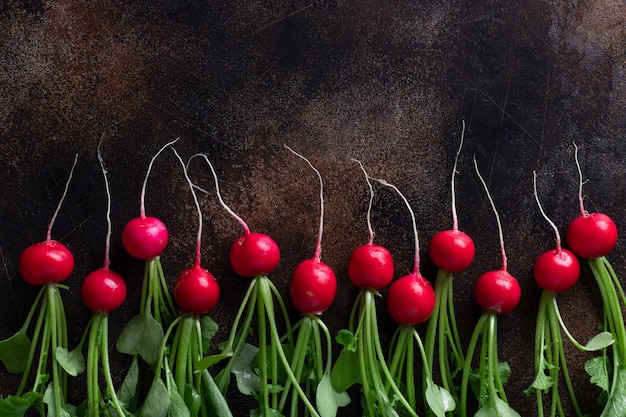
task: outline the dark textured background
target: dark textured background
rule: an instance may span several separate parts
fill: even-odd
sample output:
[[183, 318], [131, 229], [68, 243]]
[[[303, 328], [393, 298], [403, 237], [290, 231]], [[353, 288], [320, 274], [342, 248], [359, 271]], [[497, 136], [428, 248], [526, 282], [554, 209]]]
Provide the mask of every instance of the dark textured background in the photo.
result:
[[[476, 262], [456, 280], [457, 311], [465, 344], [480, 312], [472, 297], [472, 284], [481, 273], [500, 266], [496, 223], [471, 163], [475, 154], [502, 217], [510, 270], [523, 287], [523, 298], [517, 310], [499, 320], [500, 356], [511, 363], [512, 377], [506, 389], [512, 405], [524, 416], [533, 415], [534, 400], [521, 392], [533, 381], [533, 332], [539, 292], [532, 278], [533, 259], [553, 245], [553, 232], [540, 216], [532, 197], [532, 172], [537, 169], [543, 206], [562, 231], [577, 212], [577, 175], [572, 142], [579, 144], [587, 208], [611, 214], [619, 227], [625, 224], [626, 80], [626, 4], [622, 0], [544, 1], [336, 1], [20, 1], [2, 0], [0, 10], [0, 179], [4, 191], [0, 203], [0, 334], [3, 339], [19, 329], [37, 290], [21, 281], [16, 261], [23, 247], [44, 239], [46, 226], [56, 206], [75, 153], [80, 153], [76, 174], [52, 235], [68, 245], [76, 255], [76, 269], [65, 294], [73, 346], [91, 315], [78, 297], [81, 278], [102, 264], [106, 200], [95, 148], [101, 137], [113, 198], [112, 268], [128, 279], [128, 303], [111, 315], [113, 340], [126, 320], [137, 312], [142, 265], [124, 253], [119, 236], [124, 222], [138, 214], [140, 186], [150, 158], [165, 142], [181, 137], [176, 147], [184, 157], [206, 151], [217, 168], [226, 202], [256, 230], [271, 234], [282, 248], [282, 263], [271, 277], [285, 294], [294, 265], [313, 255], [318, 221], [318, 182], [312, 170], [282, 147], [285, 143], [309, 157], [325, 178], [326, 213], [323, 260], [336, 269], [340, 283], [336, 303], [325, 316], [334, 331], [343, 327], [356, 292], [346, 278], [346, 263], [353, 248], [368, 241], [365, 219], [368, 195], [363, 178], [352, 158], [361, 159], [370, 173], [396, 184], [413, 205], [424, 248], [434, 233], [451, 226], [449, 178], [463, 118], [468, 127], [457, 186], [460, 227], [477, 242]], [[148, 185], [147, 213], [162, 218], [170, 227], [171, 243], [162, 258], [167, 275], [172, 279], [192, 261], [197, 216], [178, 163], [170, 151], [157, 161]], [[232, 273], [227, 260], [228, 246], [242, 231], [211, 194], [200, 196], [205, 218], [203, 263], [219, 280], [223, 295], [212, 316], [223, 327], [218, 337], [223, 339], [248, 282]], [[413, 241], [408, 211], [390, 190], [378, 189], [373, 216], [377, 242], [390, 248], [396, 260], [397, 277], [411, 270]], [[559, 297], [562, 313], [577, 337], [584, 340], [596, 332], [600, 299], [587, 267], [578, 287]], [[582, 405], [593, 412], [597, 393], [588, 383], [581, 365], [589, 356], [567, 348]], [[200, 163], [192, 164], [192, 178], [212, 192], [208, 169]], [[625, 273], [624, 240], [609, 257], [622, 277]], [[0, 372], [1, 395], [13, 393], [17, 379]], [[424, 254], [422, 272], [432, 279], [437, 271]], [[129, 358], [112, 354], [119, 378]], [[389, 321], [381, 301], [380, 319]], [[248, 415], [245, 401], [238, 415]]]

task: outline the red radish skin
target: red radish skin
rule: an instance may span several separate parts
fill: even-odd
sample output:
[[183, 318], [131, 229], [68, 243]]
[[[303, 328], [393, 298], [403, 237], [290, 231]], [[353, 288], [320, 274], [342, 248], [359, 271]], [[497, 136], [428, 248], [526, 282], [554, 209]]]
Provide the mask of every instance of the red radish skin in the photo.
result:
[[18, 261], [18, 269], [23, 279], [30, 284], [35, 285], [43, 285], [49, 283], [62, 282], [70, 276], [74, 268], [74, 257], [68, 248], [63, 244], [57, 241], [51, 240], [34, 244], [26, 248], [21, 254]]
[[429, 248], [429, 255], [432, 261], [440, 268], [455, 273], [463, 271], [472, 263], [475, 253], [475, 246], [473, 241], [470, 236], [465, 233], [458, 230], [445, 230], [435, 234], [430, 243]]
[[495, 311], [496, 313], [503, 314], [508, 313], [515, 309], [519, 302], [521, 297], [521, 290], [518, 282], [511, 274], [504, 270], [496, 270], [485, 273], [475, 282], [474, 295], [476, 301], [483, 309]]
[[320, 314], [329, 308], [332, 304], [336, 295], [337, 283], [335, 274], [331, 268], [326, 264], [320, 261], [313, 259], [309, 259], [300, 263], [294, 271], [292, 278], [290, 289], [290, 296], [293, 303], [297, 310], [304, 314]]
[[382, 246], [369, 243], [356, 248], [352, 253], [348, 265], [348, 277], [353, 284], [359, 288], [372, 288], [378, 290], [382, 289], [390, 283], [393, 277], [394, 271], [394, 265], [392, 257], [389, 251]]
[[220, 293], [220, 289], [218, 284], [210, 272], [198, 265], [187, 269], [180, 274], [176, 281], [174, 288], [174, 297], [179, 307], [186, 312], [194, 314], [206, 314], [214, 308], [219, 298]]
[[126, 297], [127, 291], [126, 283], [120, 275], [106, 268], [102, 268], [94, 271], [87, 275], [83, 281], [81, 288], [81, 295], [84, 303], [92, 310], [98, 312], [107, 313], [116, 309], [122, 305]]
[[434, 290], [429, 282], [419, 274], [414, 273], [400, 278], [393, 282], [387, 294], [387, 309], [392, 318], [398, 323], [404, 325], [416, 325], [425, 322], [430, 316], [434, 310], [436, 299]]
[[249, 232], [241, 236], [235, 241], [231, 247], [229, 255], [230, 262], [232, 267], [236, 273], [244, 277], [253, 278], [257, 276], [266, 275], [275, 270], [279, 263], [280, 259], [280, 251], [278, 245], [270, 236], [260, 233], [253, 233]]
[[566, 241], [570, 249], [579, 257], [588, 259], [601, 257], [609, 254], [616, 245], [618, 236], [617, 227], [611, 218], [605, 214], [601, 213], [592, 213], [579, 216], [572, 221], [568, 226], [566, 232]]
[[147, 260], [157, 257], [163, 252], [167, 245], [169, 236], [168, 231], [164, 223], [156, 217], [137, 217], [130, 220], [125, 226], [122, 232], [122, 243], [126, 251], [136, 259]]
[[580, 265], [575, 255], [571, 252], [565, 249], [554, 249], [545, 252], [539, 256], [534, 265], [534, 278], [541, 289], [557, 293], [565, 291], [571, 288], [578, 281], [580, 273]]

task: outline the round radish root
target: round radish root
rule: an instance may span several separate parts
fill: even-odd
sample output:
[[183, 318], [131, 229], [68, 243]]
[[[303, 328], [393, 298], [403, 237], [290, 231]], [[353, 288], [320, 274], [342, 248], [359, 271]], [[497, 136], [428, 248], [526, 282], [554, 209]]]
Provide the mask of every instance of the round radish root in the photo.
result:
[[174, 288], [174, 297], [179, 307], [185, 311], [194, 314], [205, 314], [211, 311], [217, 303], [220, 293], [220, 289], [218, 284], [210, 273], [199, 265], [195, 265], [182, 272], [177, 279]]
[[348, 265], [348, 277], [353, 284], [360, 288], [365, 288], [382, 289], [390, 283], [393, 277], [394, 271], [394, 265], [392, 257], [389, 251], [382, 246], [373, 244], [367, 244], [356, 248], [352, 253]]
[[262, 275], [266, 275], [273, 271], [278, 266], [280, 259], [280, 251], [276, 242], [269, 235], [258, 233], [246, 233], [238, 238], [231, 247], [229, 255], [229, 259], [232, 267], [236, 273], [244, 277], [251, 278]]
[[618, 234], [616, 225], [610, 217], [602, 213], [592, 213], [587, 215], [582, 215], [574, 219], [568, 226], [566, 232], [566, 241], [570, 249], [578, 256], [589, 259], [608, 255], [616, 245]]
[[397, 279], [390, 287], [387, 296], [387, 309], [392, 318], [397, 322], [403, 325], [416, 325], [425, 322], [430, 316], [434, 310], [436, 299], [434, 290], [429, 282], [420, 275], [414, 273]]
[[565, 291], [569, 289], [578, 281], [580, 272], [580, 266], [577, 258], [573, 253], [565, 249], [554, 249], [545, 252], [539, 256], [534, 265], [534, 278], [541, 289], [557, 293]]
[[476, 301], [482, 308], [494, 311], [500, 314], [511, 312], [519, 303], [521, 296], [521, 290], [518, 282], [509, 272], [502, 270], [490, 271], [484, 274], [476, 281], [474, 289], [474, 296]]
[[447, 230], [436, 233], [430, 242], [428, 252], [431, 259], [438, 267], [454, 273], [465, 270], [473, 261], [475, 253], [475, 246], [473, 241], [470, 236], [465, 233], [458, 230]]
[[18, 261], [18, 268], [21, 275], [26, 282], [33, 285], [42, 285], [53, 282], [61, 282], [68, 278], [71, 274], [74, 268], [74, 258], [68, 247], [57, 241], [51, 240], [34, 244], [26, 248], [21, 254]]
[[160, 255], [168, 244], [168, 231], [164, 223], [156, 217], [137, 217], [130, 220], [125, 226], [122, 232], [122, 243], [126, 251], [135, 258], [142, 260], [148, 260]]
[[336, 277], [332, 269], [324, 263], [311, 258], [300, 263], [294, 271], [290, 288], [290, 295], [293, 303], [297, 310], [304, 314], [320, 314], [331, 306], [334, 300], [336, 294], [337, 284]]
[[108, 269], [102, 268], [94, 271], [87, 275], [83, 281], [81, 288], [81, 296], [84, 302], [91, 310], [99, 312], [108, 313], [120, 307], [126, 298], [127, 290], [126, 283], [120, 275]]

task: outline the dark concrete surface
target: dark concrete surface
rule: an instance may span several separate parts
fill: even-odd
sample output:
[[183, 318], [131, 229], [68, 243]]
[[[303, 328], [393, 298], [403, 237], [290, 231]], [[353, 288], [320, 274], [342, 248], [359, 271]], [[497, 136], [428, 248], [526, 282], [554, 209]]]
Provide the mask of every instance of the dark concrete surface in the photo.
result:
[[[436, 231], [451, 227], [449, 179], [463, 119], [467, 124], [466, 145], [460, 162], [457, 191], [460, 228], [475, 238], [476, 262], [456, 278], [456, 305], [465, 344], [480, 312], [472, 297], [472, 284], [480, 274], [501, 265], [495, 219], [471, 164], [475, 155], [501, 214], [511, 273], [519, 279], [524, 297], [516, 311], [499, 319], [500, 357], [511, 364], [512, 376], [506, 390], [512, 405], [524, 416], [534, 415], [534, 399], [522, 393], [533, 380], [533, 332], [539, 292], [532, 278], [533, 259], [553, 245], [553, 233], [537, 209], [532, 194], [532, 171], [538, 171], [540, 196], [545, 209], [562, 231], [577, 214], [577, 180], [572, 141], [579, 145], [587, 208], [611, 214], [619, 227], [625, 224], [626, 104], [626, 4], [622, 0], [556, 1], [304, 1], [22, 1], [3, 0], [0, 5], [0, 182], [4, 191], [0, 203], [0, 338], [8, 337], [20, 327], [37, 290], [20, 280], [16, 260], [25, 246], [43, 239], [75, 153], [80, 153], [76, 175], [52, 233], [74, 251], [77, 265], [65, 297], [74, 345], [91, 315], [79, 298], [80, 281], [89, 271], [102, 266], [106, 202], [102, 177], [96, 158], [96, 145], [101, 138], [112, 192], [112, 268], [127, 278], [130, 294], [124, 307], [111, 314], [113, 340], [137, 308], [143, 264], [125, 255], [119, 237], [124, 222], [138, 214], [140, 185], [150, 158], [162, 144], [180, 136], [176, 148], [184, 157], [206, 151], [219, 172], [224, 200], [256, 230], [272, 235], [282, 248], [282, 263], [271, 277], [285, 295], [295, 264], [313, 255], [318, 221], [318, 182], [312, 171], [282, 147], [285, 143], [307, 156], [325, 178], [326, 210], [323, 260], [336, 269], [340, 283], [336, 302], [325, 317], [334, 331], [344, 327], [355, 291], [346, 279], [346, 263], [353, 248], [368, 241], [365, 217], [368, 193], [359, 169], [349, 158], [359, 158], [372, 175], [389, 180], [405, 193], [415, 211], [423, 249]], [[192, 261], [197, 215], [177, 161], [169, 151], [157, 161], [148, 185], [147, 212], [167, 222], [172, 240], [161, 260], [171, 280]], [[217, 338], [223, 341], [248, 282], [232, 272], [227, 259], [228, 247], [242, 231], [211, 194], [200, 196], [205, 218], [203, 264], [218, 278], [223, 296], [211, 316], [223, 327]], [[393, 251], [398, 277], [411, 269], [413, 245], [409, 214], [400, 200], [386, 189], [377, 189], [373, 217], [378, 242]], [[599, 295], [587, 267], [577, 287], [559, 297], [562, 314], [576, 336], [584, 340], [595, 333], [600, 311]], [[583, 408], [596, 413], [597, 390], [588, 383], [582, 365], [589, 356], [569, 347], [570, 365]], [[626, 274], [624, 239], [609, 257], [621, 278]], [[210, 191], [214, 190], [205, 165], [192, 163], [192, 177]], [[1, 371], [0, 394], [13, 393], [17, 379]], [[112, 361], [119, 379], [129, 359], [113, 352]], [[423, 250], [422, 271], [432, 280], [437, 272]], [[249, 403], [237, 401], [237, 415], [246, 415]], [[394, 328], [381, 303], [380, 318]], [[343, 415], [359, 415], [354, 407]]]

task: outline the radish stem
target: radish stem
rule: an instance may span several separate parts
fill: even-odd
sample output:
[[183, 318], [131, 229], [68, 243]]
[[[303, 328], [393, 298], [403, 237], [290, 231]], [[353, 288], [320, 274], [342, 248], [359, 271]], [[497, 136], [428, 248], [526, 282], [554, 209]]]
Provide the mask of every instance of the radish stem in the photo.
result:
[[61, 197], [59, 202], [54, 212], [47, 229], [46, 242], [51, 243], [51, 233], [53, 225], [59, 212], [63, 202], [67, 194], [74, 170], [76, 166], [78, 158], [78, 154], [76, 154], [67, 180], [65, 184], [64, 190]]

